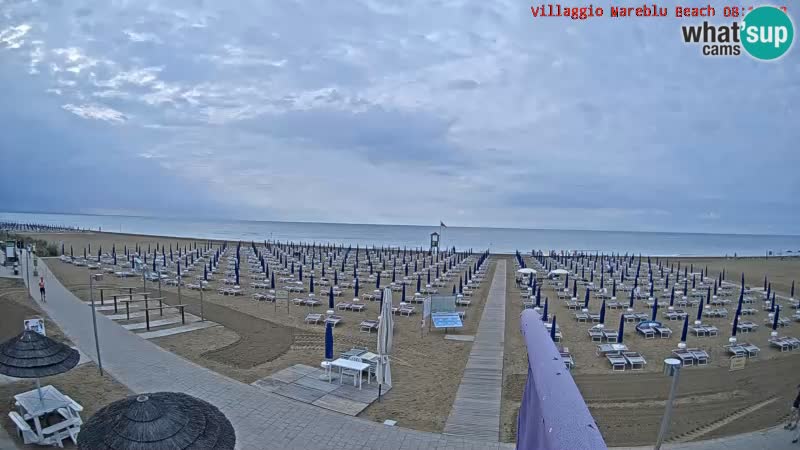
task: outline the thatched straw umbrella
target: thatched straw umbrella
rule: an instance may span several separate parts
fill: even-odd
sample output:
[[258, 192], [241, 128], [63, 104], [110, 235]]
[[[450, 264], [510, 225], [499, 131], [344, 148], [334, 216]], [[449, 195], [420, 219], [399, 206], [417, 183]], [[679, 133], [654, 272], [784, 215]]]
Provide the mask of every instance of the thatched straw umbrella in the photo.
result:
[[33, 331], [28, 330], [0, 345], [0, 374], [17, 378], [35, 378], [39, 392], [40, 400], [42, 395], [40, 385], [39, 378], [60, 374], [69, 371], [79, 363], [80, 355], [78, 351], [68, 346]]
[[129, 397], [112, 403], [99, 410], [82, 427], [78, 441], [78, 448], [82, 450], [97, 450], [104, 449], [127, 450], [171, 449], [178, 450], [203, 450], [207, 449], [226, 450], [234, 449], [236, 440], [234, 430], [230, 422], [219, 409], [209, 403], [186, 394], [170, 392], [159, 392]]

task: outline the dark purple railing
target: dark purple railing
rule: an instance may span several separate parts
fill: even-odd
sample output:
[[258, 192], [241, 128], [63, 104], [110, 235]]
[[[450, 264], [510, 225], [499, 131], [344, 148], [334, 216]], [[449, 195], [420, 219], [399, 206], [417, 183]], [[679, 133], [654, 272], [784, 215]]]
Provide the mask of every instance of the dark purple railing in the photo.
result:
[[528, 376], [519, 413], [517, 433], [517, 448], [526, 450], [595, 449], [608, 449], [570, 373], [562, 361], [559, 351], [551, 339], [541, 320], [541, 314], [530, 309], [522, 312], [520, 328], [526, 343], [529, 363]]

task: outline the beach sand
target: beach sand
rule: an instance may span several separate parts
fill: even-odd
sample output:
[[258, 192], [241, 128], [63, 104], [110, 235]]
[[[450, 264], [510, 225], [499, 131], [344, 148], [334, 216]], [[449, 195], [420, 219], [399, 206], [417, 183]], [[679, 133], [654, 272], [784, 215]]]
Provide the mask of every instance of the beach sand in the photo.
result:
[[[713, 359], [707, 368], [691, 367], [682, 372], [678, 403], [669, 436], [704, 439], [760, 429], [776, 423], [785, 416], [798, 380], [785, 374], [800, 369], [800, 351], [781, 354], [767, 345], [768, 333], [760, 303], [755, 304], [758, 314], [749, 318], [761, 326], [755, 333], [740, 335], [740, 342], [748, 340], [762, 348], [762, 354], [742, 371], [730, 372], [723, 346], [727, 341], [732, 319], [703, 319], [721, 329], [719, 336], [711, 338], [688, 337], [688, 345], [706, 349]], [[301, 323], [309, 308], [292, 305], [289, 314], [281, 302], [276, 313], [273, 303], [256, 302], [247, 297], [224, 297], [206, 290], [206, 317], [224, 326], [156, 339], [157, 344], [211, 369], [248, 383], [298, 362], [316, 367], [323, 356], [323, 328]], [[556, 314], [564, 336], [563, 346], [569, 347], [578, 365], [572, 373], [609, 445], [642, 445], [654, 442], [668, 391], [668, 379], [661, 373], [663, 361], [677, 345], [682, 321], [668, 322], [674, 333], [673, 338], [646, 340], [636, 335], [634, 324], [626, 324], [626, 344], [649, 360], [644, 372], [611, 373], [606, 360], [595, 356], [595, 346], [586, 335], [587, 324], [577, 322], [549, 286], [541, 292], [551, 299], [550, 314]], [[419, 338], [418, 317], [398, 317], [393, 377], [397, 383], [381, 404], [373, 404], [360, 415], [378, 421], [397, 419], [400, 426], [440, 432], [448, 415], [472, 344], [443, 340], [440, 332]], [[516, 431], [516, 415], [527, 374], [527, 352], [519, 332], [519, 315], [522, 310], [519, 291], [514, 284], [514, 262], [512, 256], [494, 256], [486, 279], [469, 310], [463, 334], [475, 333], [496, 259], [502, 257], [509, 261], [503, 398], [501, 416], [501, 440], [513, 442]], [[793, 275], [800, 273], [800, 260], [772, 258], [682, 258], [682, 264], [708, 265], [712, 275], [725, 266], [728, 281], [737, 281], [744, 270], [749, 285], [760, 287], [766, 272], [781, 295], [787, 295]], [[82, 255], [82, 248], [91, 240], [93, 253], [102, 242], [104, 252], [115, 242], [120, 253], [123, 243], [155, 246], [155, 242], [188, 244], [194, 240], [97, 233], [73, 233], [41, 236], [52, 241], [65, 240], [67, 249], [73, 244], [76, 256]], [[368, 303], [367, 313], [340, 312], [345, 318], [345, 326], [334, 330], [335, 352], [360, 345], [374, 349], [376, 336], [361, 333], [353, 326], [365, 317], [377, 316], [377, 304]], [[86, 269], [54, 261], [50, 264], [57, 276], [86, 300]], [[189, 312], [199, 315], [199, 294], [183, 290], [182, 302], [190, 305]], [[777, 397], [773, 402], [747, 415], [729, 417], [740, 409]], [[616, 329], [622, 310], [607, 310], [606, 326]], [[140, 286], [142, 282], [105, 277], [107, 284]], [[161, 288], [168, 304], [177, 304], [176, 288]], [[800, 337], [798, 325], [792, 324], [780, 333]], [[242, 270], [242, 286], [249, 285], [247, 270]], [[351, 289], [336, 301], [352, 298]], [[374, 286], [362, 286], [362, 292], [370, 292]], [[635, 310], [649, 312], [642, 303]]]
[[[115, 380], [107, 373], [101, 377], [98, 368], [92, 361], [81, 365], [63, 374], [41, 379], [42, 386], [53, 385], [60, 391], [70, 396], [83, 406], [85, 410], [80, 414], [85, 421], [99, 409], [107, 404], [131, 394], [126, 387]], [[21, 280], [0, 278], [0, 300], [2, 304], [0, 318], [0, 342], [6, 341], [22, 332], [23, 320], [40, 317], [45, 319], [45, 329], [48, 337], [69, 345], [72, 344], [56, 324], [43, 312], [28, 294]], [[7, 406], [9, 411], [14, 409], [14, 395], [35, 389], [36, 385], [35, 379], [21, 379], [5, 384], [0, 383], [0, 401]], [[10, 436], [16, 436], [16, 427], [5, 412], [1, 420], [3, 426]], [[14, 440], [19, 449], [32, 449], [41, 447], [30, 445], [23, 445], [21, 440]], [[65, 441], [65, 448], [74, 448], [73, 443]]]
[[[243, 297], [221, 296], [215, 289], [204, 292], [204, 312], [207, 319], [223, 326], [155, 339], [154, 343], [208, 368], [249, 384], [295, 363], [318, 367], [324, 356], [324, 327], [320, 325], [307, 325], [302, 322], [310, 308], [292, 304], [287, 312], [285, 303], [258, 302], [251, 298], [250, 275], [246, 269], [241, 271], [240, 283], [247, 292]], [[380, 403], [375, 402], [358, 416], [381, 422], [387, 419], [397, 420], [398, 425], [426, 431], [441, 431], [449, 414], [471, 346], [470, 342], [444, 340], [444, 331], [420, 329], [421, 305], [417, 305], [418, 313], [410, 317], [395, 316], [395, 334], [392, 371], [393, 386]], [[114, 242], [119, 254], [126, 243], [130, 249], [137, 242], [146, 248], [148, 243], [155, 249], [155, 242], [189, 244], [192, 240], [97, 233], [39, 234], [51, 242], [65, 241], [67, 255], [72, 244], [76, 256], [83, 256], [83, 248], [90, 242], [95, 255], [100, 244], [106, 253]], [[366, 312], [337, 311], [345, 320], [334, 331], [335, 354], [355, 346], [362, 346], [376, 352], [377, 333], [361, 333], [358, 324], [363, 320], [376, 318], [379, 313], [379, 303], [366, 301]], [[63, 263], [54, 258], [47, 261], [54, 274], [84, 301], [89, 299], [86, 268]], [[470, 335], [476, 332], [494, 269], [494, 262], [490, 262], [485, 281], [474, 295], [465, 320], [465, 327], [456, 333]], [[200, 316], [199, 292], [182, 289], [181, 303], [188, 305], [187, 312]], [[142, 287], [142, 279], [121, 280], [107, 275], [102, 285], [131, 286]], [[161, 285], [166, 304], [178, 304], [177, 288]], [[353, 289], [343, 289], [344, 293], [336, 302], [352, 300]], [[373, 290], [375, 285], [361, 284], [362, 295]], [[457, 276], [439, 292], [450, 293]], [[327, 291], [317, 292], [317, 299], [327, 302]], [[315, 307], [313, 312], [324, 313], [327, 307]], [[394, 304], [399, 303], [400, 292], [394, 292]], [[148, 290], [156, 291], [154, 284], [147, 282]], [[413, 286], [406, 295], [413, 296]]]
[[[689, 334], [687, 346], [703, 348], [711, 355], [711, 363], [706, 367], [687, 367], [682, 371], [676, 407], [669, 436], [677, 437], [701, 427], [712, 427], [696, 437], [704, 439], [757, 430], [776, 424], [788, 413], [788, 406], [796, 393], [797, 377], [792, 375], [800, 369], [800, 351], [781, 353], [767, 343], [771, 330], [763, 321], [766, 316], [760, 301], [751, 306], [759, 310], [755, 316], [742, 316], [760, 325], [759, 329], [751, 333], [737, 335], [740, 342], [749, 341], [761, 348], [760, 358], [748, 360], [745, 370], [730, 372], [728, 356], [722, 347], [728, 343], [733, 318], [703, 319], [721, 329], [717, 337], [699, 338]], [[589, 339], [587, 331], [591, 324], [579, 323], [552, 289], [544, 285], [541, 298], [550, 297], [549, 314], [555, 314], [564, 337], [560, 345], [570, 348], [576, 363], [572, 374], [608, 444], [617, 446], [650, 445], [656, 438], [669, 388], [669, 379], [662, 374], [663, 362], [678, 345], [683, 321], [664, 322], [674, 331], [670, 339], [646, 339], [636, 334], [634, 323], [626, 323], [624, 343], [632, 350], [640, 352], [648, 361], [645, 371], [612, 373], [606, 359], [595, 356], [596, 344]], [[527, 357], [526, 348], [519, 332], [519, 315], [523, 308], [512, 270], [508, 279], [507, 327], [506, 331], [502, 423], [503, 441], [514, 441], [516, 429], [516, 416], [527, 375]], [[724, 266], [735, 280], [740, 279], [742, 270], [749, 274], [748, 280], [762, 280], [766, 271], [787, 297], [792, 276], [800, 274], [800, 259], [756, 258], [737, 259], [705, 258], [681, 261], [707, 266], [713, 275]], [[777, 400], [751, 413], [727, 422], [726, 416], [746, 407], [773, 398]], [[606, 310], [606, 327], [616, 330], [623, 310]], [[794, 323], [780, 330], [780, 334], [800, 337], [800, 325]], [[600, 303], [592, 297], [590, 310], [597, 313]], [[641, 302], [634, 310], [649, 313], [649, 308]], [[690, 326], [697, 309], [690, 308]], [[626, 300], [625, 293], [618, 292], [619, 301]], [[787, 307], [783, 311], [788, 315], [795, 312]], [[579, 287], [579, 298], [583, 299], [583, 289]], [[670, 294], [662, 293], [668, 301]], [[662, 320], [660, 308], [658, 320]]]

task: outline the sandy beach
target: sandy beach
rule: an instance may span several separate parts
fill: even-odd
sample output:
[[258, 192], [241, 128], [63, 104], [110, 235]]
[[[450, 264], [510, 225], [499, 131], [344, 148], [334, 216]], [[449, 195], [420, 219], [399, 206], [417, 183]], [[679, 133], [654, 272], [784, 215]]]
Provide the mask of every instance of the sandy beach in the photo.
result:
[[[287, 313], [286, 305], [255, 301], [249, 296], [222, 296], [215, 289], [204, 292], [204, 316], [222, 326], [154, 339], [154, 343], [199, 364], [243, 382], [250, 383], [295, 364], [304, 364], [317, 367], [324, 356], [324, 326], [304, 324], [304, 317], [311, 311], [308, 307], [291, 304]], [[443, 339], [444, 331], [420, 329], [420, 315], [398, 316], [395, 322], [395, 345], [393, 353], [393, 388], [380, 403], [373, 403], [359, 416], [382, 422], [387, 419], [398, 420], [398, 425], [426, 431], [441, 431], [452, 405], [470, 349], [471, 343]], [[155, 248], [156, 242], [177, 246], [197, 242], [193, 240], [103, 233], [67, 233], [38, 236], [51, 241], [63, 241], [68, 255], [70, 244], [77, 257], [90, 242], [94, 253], [102, 245], [104, 252], [114, 244], [119, 252], [126, 244], [130, 249], [137, 245]], [[360, 332], [358, 325], [364, 319], [378, 317], [378, 302], [367, 302], [366, 312], [337, 311], [344, 319], [344, 324], [336, 327], [334, 334], [335, 355], [353, 347], [366, 347], [375, 351], [377, 335]], [[58, 279], [83, 300], [89, 300], [87, 268], [62, 263], [54, 258], [49, 264]], [[456, 334], [475, 334], [489, 285], [486, 280], [472, 296], [472, 304], [468, 307], [464, 325]], [[188, 305], [187, 312], [200, 316], [200, 300], [198, 291], [181, 290], [181, 303]], [[118, 279], [107, 275], [101, 286], [129, 286], [142, 287], [142, 279]], [[162, 285], [161, 291], [165, 304], [178, 304], [177, 288]], [[336, 302], [352, 299], [353, 289], [348, 287]], [[457, 274], [440, 292], [449, 293], [458, 279]], [[240, 284], [246, 287], [250, 282], [250, 275], [243, 269]], [[490, 261], [486, 279], [491, 280], [494, 263]], [[362, 294], [373, 290], [374, 286], [361, 285]], [[327, 301], [327, 292], [317, 293], [321, 300]], [[400, 292], [393, 293], [394, 303], [399, 302]], [[148, 289], [154, 292], [158, 289], [148, 281]], [[324, 312], [325, 307], [315, 307], [313, 312]], [[413, 295], [411, 285], [407, 295]]]
[[[688, 337], [687, 346], [705, 349], [712, 359], [707, 367], [688, 367], [683, 369], [670, 437], [676, 439], [690, 433], [693, 439], [703, 439], [762, 429], [776, 423], [787, 414], [797, 379], [786, 374], [800, 369], [800, 355], [796, 352], [781, 352], [769, 346], [770, 328], [763, 321], [766, 315], [759, 301], [752, 306], [759, 311], [753, 316], [742, 316], [760, 325], [756, 331], [739, 335], [740, 341], [750, 342], [761, 348], [759, 358], [748, 360], [745, 370], [729, 372], [729, 359], [723, 346], [728, 343], [732, 326], [732, 317], [702, 320], [718, 327], [720, 331], [716, 337]], [[643, 371], [612, 373], [607, 360], [596, 355], [596, 343], [592, 343], [586, 331], [592, 324], [579, 323], [551, 287], [544, 285], [541, 298], [549, 297], [549, 313], [557, 315], [557, 322], [564, 336], [561, 346], [568, 347], [576, 362], [572, 374], [607, 442], [612, 445], [627, 446], [644, 445], [655, 441], [669, 388], [668, 380], [662, 373], [664, 359], [670, 356], [680, 340], [682, 321], [665, 322], [674, 331], [670, 339], [646, 339], [636, 334], [634, 323], [626, 323], [624, 342], [630, 349], [641, 353], [648, 363]], [[523, 308], [518, 289], [514, 285], [514, 275], [510, 272], [505, 349], [503, 404], [503, 437], [505, 441], [513, 441], [516, 429], [516, 415], [527, 375], [527, 356], [525, 346], [520, 334], [518, 316]], [[747, 282], [759, 287], [766, 273], [779, 289], [778, 295], [788, 296], [792, 278], [800, 273], [800, 258], [730, 258], [681, 259], [681, 264], [695, 264], [695, 271], [707, 266], [712, 277], [725, 266], [727, 279], [739, 280], [743, 271]], [[610, 310], [606, 310], [606, 327], [616, 330], [624, 310]], [[728, 416], [742, 409], [775, 398], [774, 402], [767, 404], [756, 411], [730, 420]], [[781, 329], [781, 335], [800, 336], [797, 324]], [[638, 301], [635, 311], [649, 313], [649, 308]], [[599, 301], [592, 298], [590, 312], [598, 312]], [[669, 293], [659, 293], [664, 301], [669, 302]], [[618, 291], [618, 297], [627, 303], [626, 294]], [[787, 307], [783, 311], [787, 317], [795, 312]], [[690, 325], [694, 318], [695, 309], [690, 309]], [[579, 287], [579, 299], [583, 300], [583, 289]], [[524, 259], [530, 264], [529, 256]]]
[[[760, 429], [775, 423], [786, 415], [786, 401], [797, 381], [784, 374], [800, 367], [797, 352], [781, 353], [768, 347], [769, 330], [763, 320], [760, 303], [754, 305], [760, 311], [751, 319], [760, 325], [758, 330], [740, 337], [759, 346], [763, 351], [741, 371], [730, 373], [725, 349], [733, 319], [706, 319], [720, 329], [718, 337], [688, 338], [688, 346], [704, 348], [712, 358], [708, 367], [691, 367], [683, 370], [675, 421], [669, 433], [672, 440], [704, 439]], [[221, 326], [152, 340], [174, 353], [248, 384], [297, 363], [317, 366], [323, 355], [323, 327], [302, 323], [309, 307], [280, 304], [253, 301], [249, 296], [221, 296], [214, 290], [204, 292], [204, 316]], [[586, 332], [588, 325], [577, 321], [549, 285], [542, 290], [542, 296], [550, 298], [550, 314], [555, 314], [565, 339], [559, 344], [569, 348], [577, 363], [572, 374], [609, 445], [642, 445], [654, 441], [668, 391], [668, 381], [662, 374], [662, 362], [678, 344], [682, 321], [667, 322], [675, 334], [669, 339], [644, 339], [636, 335], [634, 323], [626, 324], [625, 343], [649, 361], [644, 371], [612, 373], [606, 360], [597, 356]], [[398, 317], [394, 365], [395, 388], [379, 403], [372, 404], [359, 416], [378, 421], [393, 419], [401, 426], [441, 432], [451, 407], [470, 348], [471, 343], [444, 340], [441, 332], [420, 333], [418, 317]], [[508, 270], [504, 378], [501, 418], [501, 441], [513, 442], [516, 431], [516, 415], [527, 374], [527, 353], [519, 332], [519, 315], [522, 305], [513, 270]], [[794, 274], [800, 273], [800, 260], [793, 258], [698, 258], [679, 261], [707, 269], [712, 277], [725, 267], [727, 279], [738, 280], [745, 271], [748, 285], [761, 286], [765, 273], [781, 295], [787, 295]], [[101, 233], [62, 233], [38, 237], [64, 243], [68, 253], [71, 244], [77, 257], [91, 243], [93, 253], [102, 244], [104, 253], [114, 243], [118, 250], [123, 246], [188, 245], [195, 240]], [[335, 353], [357, 346], [375, 348], [375, 335], [362, 334], [356, 326], [363, 318], [377, 316], [377, 305], [367, 301], [367, 312], [341, 312], [346, 324], [334, 331]], [[55, 259], [49, 264], [59, 279], [81, 298], [89, 300], [85, 268], [61, 263]], [[484, 282], [474, 296], [461, 334], [474, 334], [490, 284]], [[191, 314], [199, 315], [199, 294], [183, 288], [180, 300]], [[142, 280], [106, 277], [102, 285], [142, 287]], [[166, 304], [178, 304], [177, 288], [161, 285]], [[606, 326], [616, 329], [623, 310], [607, 310]], [[514, 256], [494, 255], [486, 279], [491, 279], [496, 260], [503, 258], [514, 268]], [[754, 412], [739, 413], [744, 409], [767, 401]], [[352, 290], [347, 288], [337, 302], [352, 297]], [[242, 271], [242, 286], [249, 285], [249, 273]], [[637, 306], [638, 313], [650, 311], [643, 305]], [[440, 291], [451, 292], [452, 281]], [[369, 291], [375, 286], [362, 286], [362, 292]], [[794, 324], [784, 330], [791, 336]], [[153, 292], [155, 288], [150, 282], [147, 289]]]

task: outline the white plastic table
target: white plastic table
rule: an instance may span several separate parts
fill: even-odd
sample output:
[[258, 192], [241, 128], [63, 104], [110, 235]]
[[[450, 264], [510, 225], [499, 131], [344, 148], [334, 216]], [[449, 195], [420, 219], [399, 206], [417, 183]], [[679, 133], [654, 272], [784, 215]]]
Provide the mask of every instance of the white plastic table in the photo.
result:
[[369, 367], [369, 364], [361, 362], [353, 361], [347, 359], [339, 358], [331, 362], [331, 366], [339, 368], [340, 378], [340, 385], [342, 382], [342, 373], [344, 369], [354, 370], [358, 372], [358, 386], [360, 390], [361, 388], [363, 375], [363, 371]]
[[30, 391], [15, 395], [15, 400], [24, 419], [29, 420], [33, 419], [36, 430], [36, 434], [43, 438], [40, 418], [46, 414], [55, 412], [61, 408], [65, 408], [71, 417], [65, 421], [65, 425], [71, 424], [70, 420], [74, 419], [70, 406], [70, 401], [52, 385], [48, 385], [41, 388], [41, 398], [39, 391], [35, 389]]

